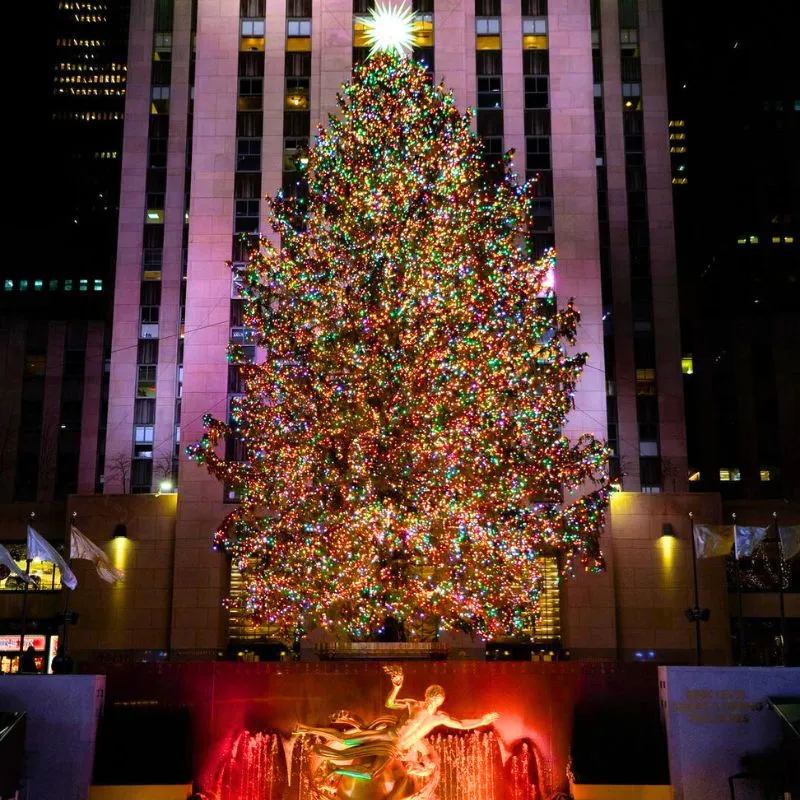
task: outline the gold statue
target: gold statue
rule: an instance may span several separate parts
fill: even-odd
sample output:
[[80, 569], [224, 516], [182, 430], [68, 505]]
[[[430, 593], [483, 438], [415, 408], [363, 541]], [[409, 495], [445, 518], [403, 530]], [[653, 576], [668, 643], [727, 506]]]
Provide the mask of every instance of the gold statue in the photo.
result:
[[397, 698], [405, 678], [402, 669], [396, 666], [385, 666], [384, 670], [390, 678], [393, 687], [386, 701], [386, 708], [406, 711], [407, 719], [399, 724], [394, 716], [381, 717], [366, 726], [357, 716], [345, 711], [332, 716], [332, 723], [340, 727], [317, 728], [299, 725], [294, 735], [314, 736], [318, 740], [312, 747], [312, 777], [318, 797], [345, 800], [429, 800], [440, 780], [439, 758], [426, 737], [436, 728], [442, 726], [458, 730], [468, 730], [488, 725], [499, 717], [495, 712], [478, 719], [460, 721], [439, 710], [446, 696], [444, 689], [437, 685], [428, 686], [423, 700]]

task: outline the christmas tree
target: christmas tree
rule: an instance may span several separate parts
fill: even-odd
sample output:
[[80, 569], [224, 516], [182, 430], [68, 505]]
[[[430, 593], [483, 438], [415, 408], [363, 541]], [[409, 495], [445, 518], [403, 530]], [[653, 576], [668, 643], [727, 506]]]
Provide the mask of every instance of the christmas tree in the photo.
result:
[[[390, 617], [413, 639], [434, 619], [440, 629], [463, 628], [487, 637], [519, 632], [538, 604], [541, 556], [558, 554], [564, 573], [578, 563], [589, 570], [602, 567], [597, 541], [607, 500], [604, 445], [588, 434], [572, 443], [561, 433], [586, 356], [570, 352], [579, 318], [571, 300], [557, 307], [547, 285], [555, 254], [536, 259], [529, 253], [533, 188], [518, 185], [505, 159], [502, 178], [490, 177], [479, 141], [447, 90], [430, 84], [423, 67], [398, 54], [379, 53], [357, 70], [338, 98], [340, 113], [318, 132], [314, 148], [298, 160], [308, 191], [273, 199], [271, 222], [282, 243], [279, 250], [262, 238], [242, 274], [246, 321], [263, 353], [258, 362], [240, 366], [246, 388], [227, 423], [206, 417], [206, 435], [188, 454], [237, 491], [242, 501], [217, 530], [216, 541], [233, 555], [246, 587], [244, 611], [287, 638], [318, 626], [357, 638], [373, 636]], [[222, 440], [240, 439], [246, 459], [229, 461], [218, 454]]]

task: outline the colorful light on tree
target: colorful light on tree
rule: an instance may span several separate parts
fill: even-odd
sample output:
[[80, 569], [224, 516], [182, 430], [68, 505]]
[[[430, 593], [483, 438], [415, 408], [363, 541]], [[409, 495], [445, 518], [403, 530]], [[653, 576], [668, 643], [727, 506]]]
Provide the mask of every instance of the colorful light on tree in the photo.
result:
[[[246, 584], [246, 611], [288, 637], [317, 625], [357, 638], [373, 635], [389, 616], [401, 621], [409, 638], [419, 636], [433, 618], [441, 628], [465, 627], [488, 637], [521, 631], [536, 604], [541, 580], [538, 558], [557, 553], [566, 572], [577, 562], [589, 569], [601, 568], [598, 538], [607, 501], [604, 445], [588, 434], [572, 443], [561, 433], [586, 356], [569, 352], [580, 318], [571, 301], [559, 308], [543, 286], [556, 257], [531, 258], [527, 245], [532, 224], [532, 186], [518, 186], [507, 167], [501, 180], [490, 179], [479, 142], [448, 91], [430, 84], [422, 67], [393, 53], [379, 53], [358, 70], [339, 98], [340, 113], [318, 134], [315, 147], [299, 161], [308, 191], [273, 200], [272, 225], [281, 238], [280, 251], [263, 238], [243, 272], [246, 321], [264, 352], [260, 363], [241, 366], [247, 392], [235, 401], [230, 423], [207, 418], [204, 440], [188, 448], [189, 455], [238, 491], [242, 501], [221, 526], [215, 537], [234, 557]], [[226, 437], [242, 441], [246, 460], [226, 460], [217, 452]]]

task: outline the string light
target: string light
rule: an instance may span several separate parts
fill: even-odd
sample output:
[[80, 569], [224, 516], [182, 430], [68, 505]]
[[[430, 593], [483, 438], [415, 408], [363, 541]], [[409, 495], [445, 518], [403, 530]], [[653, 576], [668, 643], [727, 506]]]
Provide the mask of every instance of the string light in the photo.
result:
[[[289, 639], [315, 625], [357, 638], [373, 635], [390, 616], [401, 622], [409, 639], [437, 629], [461, 628], [488, 637], [523, 631], [538, 607], [542, 555], [558, 555], [565, 575], [577, 564], [594, 571], [603, 567], [598, 541], [608, 500], [605, 445], [588, 434], [571, 442], [561, 433], [586, 355], [571, 353], [580, 316], [571, 300], [558, 309], [545, 284], [556, 260], [553, 250], [536, 260], [529, 251], [534, 189], [518, 185], [507, 164], [501, 179], [489, 179], [480, 143], [448, 90], [430, 84], [423, 67], [391, 53], [379, 53], [360, 68], [338, 98], [340, 112], [297, 162], [308, 188], [294, 196], [280, 194], [272, 201], [271, 223], [281, 238], [280, 250], [262, 237], [241, 274], [246, 321], [265, 355], [262, 363], [240, 365], [246, 393], [234, 401], [229, 422], [205, 418], [206, 435], [186, 452], [237, 491], [242, 503], [221, 524], [214, 541], [233, 556], [245, 589], [240, 610]], [[226, 439], [240, 440], [246, 460], [225, 460], [218, 451]], [[241, 354], [232, 345], [230, 361], [239, 363]]]

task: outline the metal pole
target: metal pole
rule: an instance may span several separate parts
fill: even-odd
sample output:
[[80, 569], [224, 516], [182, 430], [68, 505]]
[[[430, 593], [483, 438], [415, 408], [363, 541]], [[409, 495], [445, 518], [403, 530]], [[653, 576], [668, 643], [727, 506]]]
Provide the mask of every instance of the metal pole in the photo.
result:
[[[21, 617], [21, 623], [18, 672], [21, 671], [24, 648], [25, 633], [27, 620], [27, 605], [29, 584], [28, 580], [30, 573], [31, 558], [27, 558], [27, 526], [26, 529], [26, 576], [25, 585], [23, 591], [23, 599]], [[28, 523], [30, 523], [35, 517], [35, 512], [31, 512]]]
[[[65, 591], [65, 600], [63, 616], [63, 629], [62, 638], [59, 644], [58, 653], [63, 660], [67, 655], [67, 649], [69, 625], [67, 618], [69, 610], [70, 598], [72, 592], [68, 589], [64, 589], [62, 575], [62, 591]], [[67, 564], [71, 567], [72, 563], [71, 552], [71, 528], [77, 516], [77, 512], [73, 512], [71, 518], [68, 523], [68, 528], [65, 540], [65, 553]]]
[[782, 666], [787, 666], [787, 646], [784, 595], [784, 566], [783, 553], [778, 522], [777, 512], [773, 512], [773, 516], [777, 546], [779, 573], [779, 597], [780, 619], [781, 645], [781, 660]]
[[702, 651], [701, 628], [699, 597], [699, 590], [697, 566], [697, 557], [693, 516], [693, 512], [690, 512], [691, 528], [692, 562], [694, 589], [694, 609], [696, 633], [696, 659], [698, 667], [702, 665]]
[[[736, 580], [738, 611], [737, 628], [739, 647], [739, 656], [738, 663], [740, 666], [744, 664], [745, 642], [744, 628], [743, 601], [741, 582], [741, 576], [738, 555], [734, 544], [734, 556]], [[732, 516], [734, 527], [734, 540], [736, 535], [736, 513], [734, 512]]]

